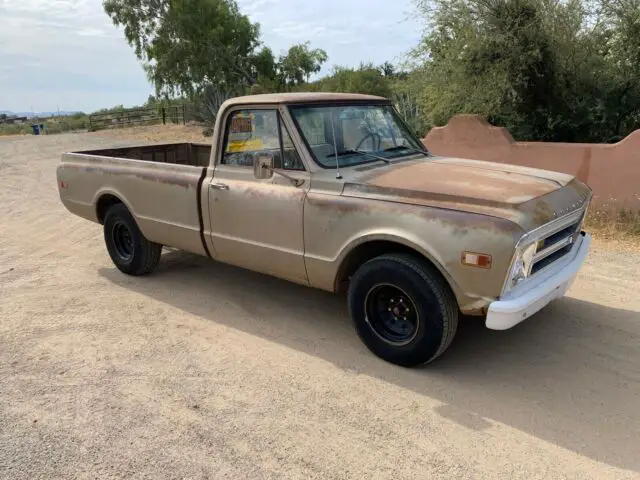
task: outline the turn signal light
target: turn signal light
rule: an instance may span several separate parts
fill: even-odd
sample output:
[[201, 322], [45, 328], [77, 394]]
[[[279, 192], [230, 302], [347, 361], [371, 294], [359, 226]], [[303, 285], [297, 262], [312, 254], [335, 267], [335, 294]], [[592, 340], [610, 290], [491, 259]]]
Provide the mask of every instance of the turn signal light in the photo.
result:
[[487, 269], [491, 268], [492, 263], [492, 259], [491, 255], [481, 253], [471, 252], [462, 252], [462, 265], [470, 266]]

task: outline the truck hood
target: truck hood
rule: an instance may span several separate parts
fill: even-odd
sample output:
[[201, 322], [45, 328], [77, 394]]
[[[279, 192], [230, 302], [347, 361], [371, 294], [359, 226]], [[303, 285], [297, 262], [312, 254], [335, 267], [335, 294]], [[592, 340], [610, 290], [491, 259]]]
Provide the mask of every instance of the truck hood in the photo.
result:
[[465, 211], [499, 217], [515, 222], [525, 230], [530, 230], [581, 206], [591, 194], [589, 188], [570, 175], [549, 171], [498, 163], [454, 158], [437, 158], [433, 160], [409, 161], [368, 172], [347, 182], [342, 195], [392, 201]]

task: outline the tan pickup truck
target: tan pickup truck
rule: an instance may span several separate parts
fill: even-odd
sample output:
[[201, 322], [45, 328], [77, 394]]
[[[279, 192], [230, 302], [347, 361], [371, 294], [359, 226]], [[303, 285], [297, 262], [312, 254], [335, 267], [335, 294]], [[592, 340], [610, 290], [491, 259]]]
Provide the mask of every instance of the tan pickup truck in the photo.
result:
[[176, 248], [315, 288], [336, 292], [347, 289], [349, 312], [360, 338], [373, 353], [388, 361], [407, 367], [430, 362], [441, 355], [454, 339], [460, 314], [484, 317], [488, 329], [510, 329], [567, 291], [587, 255], [591, 237], [581, 229], [592, 190], [570, 175], [481, 161], [433, 156], [403, 122], [388, 99], [352, 94], [299, 93], [246, 96], [229, 100], [220, 108], [212, 144], [170, 144], [65, 153], [56, 174], [62, 203], [72, 213], [103, 225], [106, 247], [115, 266], [127, 275], [142, 275], [152, 272], [160, 260], [163, 246]]

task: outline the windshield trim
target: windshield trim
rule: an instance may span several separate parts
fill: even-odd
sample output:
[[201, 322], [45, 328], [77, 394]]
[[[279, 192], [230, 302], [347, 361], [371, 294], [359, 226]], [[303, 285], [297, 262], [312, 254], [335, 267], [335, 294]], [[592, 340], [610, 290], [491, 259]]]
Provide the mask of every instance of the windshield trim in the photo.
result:
[[[330, 166], [324, 164], [318, 160], [301, 128], [299, 123], [292, 110], [298, 108], [341, 107], [370, 105], [375, 106], [389, 107], [394, 115], [394, 119], [403, 127], [411, 138], [421, 147], [421, 151], [431, 157], [432, 155], [423, 143], [408, 126], [395, 107], [390, 101], [342, 101], [328, 102], [306, 102], [286, 104], [289, 115], [297, 131], [314, 163], [323, 169], [328, 170], [337, 170], [337, 165]], [[360, 162], [352, 163], [346, 166], [341, 165], [340, 169], [355, 167], [382, 161], [383, 160], [372, 158], [374, 159], [364, 159]], [[423, 154], [416, 149], [404, 155], [399, 155], [388, 158], [392, 164], [394, 160]], [[365, 157], [365, 155], [360, 156]]]

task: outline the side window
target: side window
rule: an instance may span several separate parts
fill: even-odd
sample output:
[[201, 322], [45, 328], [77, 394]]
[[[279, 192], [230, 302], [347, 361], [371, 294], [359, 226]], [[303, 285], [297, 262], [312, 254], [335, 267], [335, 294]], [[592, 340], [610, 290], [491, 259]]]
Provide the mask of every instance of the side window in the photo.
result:
[[276, 164], [276, 167], [291, 170], [304, 170], [304, 166], [298, 153], [293, 143], [288, 131], [281, 118], [279, 118], [279, 126], [282, 138], [282, 153], [283, 155], [281, 165]]
[[259, 155], [268, 152], [272, 154], [276, 160], [280, 158], [280, 145], [278, 127], [278, 115], [276, 110], [240, 110], [232, 113], [227, 124], [225, 143], [225, 149], [221, 164], [253, 167], [254, 161]]

